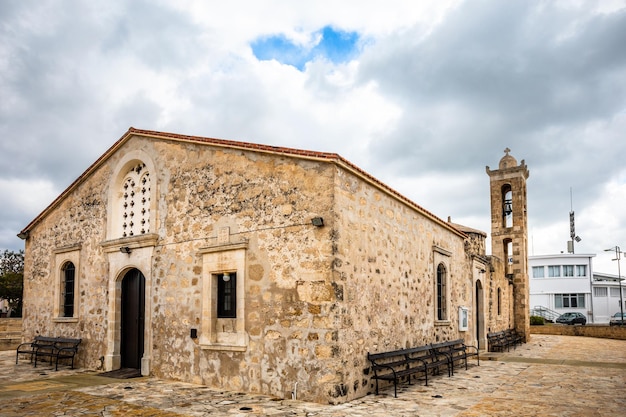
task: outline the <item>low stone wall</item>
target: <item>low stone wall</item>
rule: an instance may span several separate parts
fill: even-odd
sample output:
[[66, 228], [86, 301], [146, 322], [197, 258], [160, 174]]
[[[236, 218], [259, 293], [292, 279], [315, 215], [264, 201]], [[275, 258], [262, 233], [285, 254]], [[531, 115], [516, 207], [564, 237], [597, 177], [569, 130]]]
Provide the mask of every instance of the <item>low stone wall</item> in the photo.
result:
[[579, 326], [579, 325], [572, 326], [566, 325], [554, 325], [550, 324], [546, 325], [531, 326], [530, 329], [531, 334], [548, 334], [572, 336], [580, 336], [600, 338], [605, 338], [622, 340], [626, 340], [626, 326], [592, 325]]
[[0, 351], [8, 350], [12, 350], [16, 348], [19, 343], [21, 343], [22, 325], [22, 318], [0, 318]]

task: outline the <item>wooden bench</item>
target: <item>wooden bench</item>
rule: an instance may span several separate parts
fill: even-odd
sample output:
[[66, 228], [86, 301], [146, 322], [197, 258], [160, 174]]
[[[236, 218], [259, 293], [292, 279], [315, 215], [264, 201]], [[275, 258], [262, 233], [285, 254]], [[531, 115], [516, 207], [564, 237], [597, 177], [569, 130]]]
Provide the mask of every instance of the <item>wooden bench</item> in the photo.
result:
[[39, 359], [48, 359], [51, 365], [54, 359], [55, 365], [55, 370], [58, 370], [59, 360], [71, 359], [71, 368], [74, 369], [74, 358], [77, 352], [82, 339], [77, 339], [54, 337], [36, 336], [33, 341], [20, 344], [17, 348], [16, 355], [16, 363], [17, 365], [20, 354], [29, 356], [32, 363], [34, 358], [34, 364], [35, 368]]
[[406, 378], [410, 386], [413, 375], [421, 374], [424, 377], [425, 385], [428, 385], [428, 376], [429, 372], [436, 374], [440, 373], [440, 368], [445, 366], [448, 371], [448, 376], [451, 376], [451, 366], [447, 356], [433, 351], [430, 346], [423, 346], [414, 348], [403, 349], [380, 353], [368, 353], [368, 359], [371, 363], [371, 368], [374, 373], [372, 378], [376, 380], [376, 394], [380, 393], [378, 380], [383, 380], [393, 382], [394, 386], [394, 397], [397, 397], [397, 385], [401, 379]]
[[466, 371], [468, 368], [468, 358], [476, 356], [477, 361], [477, 365], [480, 366], [479, 352], [477, 346], [466, 345], [464, 339], [459, 339], [450, 341], [431, 344], [431, 348], [436, 355], [445, 355], [450, 362], [451, 374], [454, 375], [454, 367], [455, 363], [464, 363]]

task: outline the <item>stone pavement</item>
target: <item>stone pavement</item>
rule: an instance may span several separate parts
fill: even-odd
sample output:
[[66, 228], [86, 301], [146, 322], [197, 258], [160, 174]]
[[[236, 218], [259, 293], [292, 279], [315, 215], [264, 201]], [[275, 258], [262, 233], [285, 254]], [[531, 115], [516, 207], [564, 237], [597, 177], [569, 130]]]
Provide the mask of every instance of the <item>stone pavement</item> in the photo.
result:
[[393, 387], [381, 390], [381, 395], [372, 395], [340, 405], [325, 405], [293, 400], [285, 400], [259, 395], [220, 391], [203, 386], [146, 377], [122, 380], [103, 377], [91, 372], [63, 368], [56, 372], [48, 366], [33, 368], [26, 360], [15, 366], [15, 352], [0, 352], [0, 417], [25, 416], [230, 416], [305, 416], [328, 417], [361, 416], [582, 416], [626, 416], [626, 341], [554, 335], [532, 335], [532, 341], [507, 353], [485, 353], [479, 367], [472, 364], [468, 370], [458, 370], [452, 378], [440, 376], [429, 379], [429, 385], [402, 385], [397, 398], [393, 398]]

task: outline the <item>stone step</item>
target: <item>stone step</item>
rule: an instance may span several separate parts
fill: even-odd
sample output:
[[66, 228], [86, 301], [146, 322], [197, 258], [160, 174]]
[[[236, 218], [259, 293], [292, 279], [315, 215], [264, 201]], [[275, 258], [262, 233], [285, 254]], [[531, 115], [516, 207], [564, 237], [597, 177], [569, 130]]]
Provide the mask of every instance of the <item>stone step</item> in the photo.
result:
[[1, 318], [0, 321], [0, 333], [6, 332], [9, 331], [20, 331], [21, 333], [22, 327], [22, 319], [20, 318]]
[[14, 338], [6, 338], [0, 337], [0, 351], [15, 350], [22, 340], [21, 339], [21, 335], [20, 337]]

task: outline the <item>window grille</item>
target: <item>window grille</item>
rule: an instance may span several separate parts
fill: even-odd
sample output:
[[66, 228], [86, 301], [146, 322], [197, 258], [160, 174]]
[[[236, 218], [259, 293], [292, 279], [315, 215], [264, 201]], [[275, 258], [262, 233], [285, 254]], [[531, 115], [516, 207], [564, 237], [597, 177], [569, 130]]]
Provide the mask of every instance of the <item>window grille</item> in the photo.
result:
[[74, 313], [75, 273], [75, 265], [71, 262], [67, 262], [63, 268], [63, 317], [73, 317]]
[[123, 184], [122, 211], [122, 237], [129, 237], [150, 232], [150, 194], [151, 188], [149, 172], [145, 168], [145, 164], [139, 163], [129, 171]]

